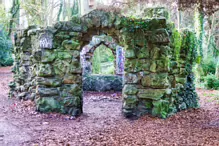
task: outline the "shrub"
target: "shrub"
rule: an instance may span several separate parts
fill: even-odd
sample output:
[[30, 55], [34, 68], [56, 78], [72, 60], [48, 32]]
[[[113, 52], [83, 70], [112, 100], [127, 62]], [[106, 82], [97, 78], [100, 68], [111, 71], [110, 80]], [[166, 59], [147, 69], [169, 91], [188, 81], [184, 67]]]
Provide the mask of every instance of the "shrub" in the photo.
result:
[[215, 89], [215, 90], [219, 89], [219, 79], [217, 79], [215, 75], [211, 74], [208, 74], [205, 79], [205, 83], [206, 81], [205, 85], [207, 89]]
[[0, 66], [10, 66], [13, 64], [12, 53], [12, 49], [11, 51], [12, 46], [12, 42], [9, 39], [1, 26], [0, 27]]
[[11, 54], [8, 54], [6, 58], [5, 56], [1, 61], [0, 59], [0, 66], [12, 66], [13, 65], [13, 61], [14, 61]]
[[208, 74], [215, 74], [216, 68], [216, 63], [213, 58], [214, 57], [209, 57], [209, 58], [203, 61], [201, 65], [205, 76]]

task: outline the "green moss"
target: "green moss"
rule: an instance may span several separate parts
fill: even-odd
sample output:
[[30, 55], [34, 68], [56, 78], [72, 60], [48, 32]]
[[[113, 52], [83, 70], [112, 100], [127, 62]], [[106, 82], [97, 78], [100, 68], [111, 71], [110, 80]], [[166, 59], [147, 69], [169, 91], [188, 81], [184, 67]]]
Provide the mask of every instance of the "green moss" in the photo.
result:
[[173, 29], [172, 34], [172, 44], [174, 48], [175, 56], [176, 60], [178, 60], [180, 56], [180, 51], [182, 42], [182, 38], [179, 32], [175, 29]]

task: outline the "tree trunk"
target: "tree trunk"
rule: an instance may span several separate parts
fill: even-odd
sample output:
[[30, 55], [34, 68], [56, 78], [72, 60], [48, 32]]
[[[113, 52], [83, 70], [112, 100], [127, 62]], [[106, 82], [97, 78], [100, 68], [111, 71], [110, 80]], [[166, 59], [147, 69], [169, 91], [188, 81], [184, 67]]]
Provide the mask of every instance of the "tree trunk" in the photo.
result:
[[74, 0], [74, 3], [72, 8], [70, 9], [72, 10], [71, 17], [74, 16], [79, 15], [79, 4], [78, 0]]
[[217, 78], [218, 80], [219, 78], [219, 57], [217, 57], [218, 62], [217, 60], [217, 62], [215, 75]]
[[11, 19], [9, 23], [8, 37], [10, 37], [12, 32], [12, 30], [15, 26], [13, 25], [19, 25], [19, 16], [20, 4], [19, 0], [13, 0], [13, 3], [10, 11], [11, 15]]
[[57, 21], [60, 21], [60, 17], [62, 13], [63, 9], [63, 0], [60, 0], [60, 4], [59, 11], [57, 17]]
[[199, 58], [202, 58], [203, 56], [203, 47], [204, 31], [204, 9], [202, 4], [202, 0], [199, 0], [199, 3], [197, 7], [196, 6], [195, 15], [195, 29], [198, 41], [198, 54]]
[[180, 30], [181, 18], [181, 9], [180, 11], [178, 8], [177, 19], [178, 30]]
[[208, 53], [208, 51], [210, 50], [208, 50], [210, 47], [212, 36], [212, 31], [214, 28], [215, 14], [213, 14], [211, 23], [209, 25], [209, 29], [210, 27], [209, 31], [207, 43], [207, 47], [205, 51], [205, 55], [207, 59]]

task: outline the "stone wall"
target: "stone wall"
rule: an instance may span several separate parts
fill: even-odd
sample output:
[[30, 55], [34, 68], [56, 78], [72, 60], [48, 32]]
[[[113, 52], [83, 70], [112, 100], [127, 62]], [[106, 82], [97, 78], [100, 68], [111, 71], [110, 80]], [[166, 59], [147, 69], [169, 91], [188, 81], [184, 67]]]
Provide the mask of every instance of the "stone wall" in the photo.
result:
[[[80, 18], [73, 18], [72, 21], [56, 23], [53, 27], [49, 27], [45, 29], [39, 29], [31, 27], [19, 34], [16, 39], [14, 73], [14, 82], [10, 83], [11, 90], [10, 95], [25, 99], [31, 99], [35, 100], [37, 106], [37, 110], [41, 112], [59, 112], [76, 116], [82, 113], [83, 100], [82, 95], [82, 70], [80, 62], [80, 52], [85, 45], [87, 45], [94, 35], [98, 35], [105, 34], [112, 37], [116, 41], [118, 45], [123, 46], [125, 50], [125, 68], [123, 92], [123, 106], [122, 111], [126, 117], [137, 116], [141, 116], [145, 114], [151, 114], [158, 117], [165, 118], [181, 110], [198, 107], [198, 99], [195, 90], [193, 80], [192, 66], [195, 58], [191, 57], [196, 53], [193, 35], [190, 31], [184, 31], [182, 35], [182, 46], [176, 50], [172, 33], [173, 28], [167, 23], [165, 18], [139, 19], [133, 19], [124, 17], [114, 13], [95, 10]], [[190, 57], [187, 57], [189, 53]]]
[[83, 90], [86, 91], [96, 91], [100, 92], [113, 91], [122, 91], [123, 85], [123, 78], [122, 76], [108, 75], [87, 75], [83, 77]]

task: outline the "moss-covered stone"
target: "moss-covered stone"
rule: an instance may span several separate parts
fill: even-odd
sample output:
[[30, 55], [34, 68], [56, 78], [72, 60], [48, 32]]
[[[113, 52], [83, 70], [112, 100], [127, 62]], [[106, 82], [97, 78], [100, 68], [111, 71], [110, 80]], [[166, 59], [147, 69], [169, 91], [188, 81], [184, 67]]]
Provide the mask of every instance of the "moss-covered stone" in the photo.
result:
[[136, 74], [129, 73], [125, 73], [125, 77], [124, 82], [127, 83], [138, 83], [140, 79], [139, 78]]
[[48, 97], [50, 98], [46, 97], [42, 97], [44, 98], [40, 98], [36, 100], [36, 102], [37, 110], [41, 112], [60, 112], [61, 106], [58, 101], [53, 98], [54, 97]]
[[57, 96], [59, 95], [59, 92], [57, 88], [47, 88], [39, 86], [38, 86], [36, 90], [36, 93], [40, 95], [42, 97]]
[[183, 77], [176, 77], [175, 80], [176, 78], [176, 83], [185, 84], [186, 83], [186, 79]]
[[133, 95], [124, 95], [124, 99], [127, 104], [137, 104], [138, 98], [137, 100], [137, 96]]
[[169, 70], [169, 59], [168, 58], [164, 58], [166, 59], [158, 60], [156, 62], [157, 66], [156, 71], [159, 72], [168, 72]]
[[65, 84], [70, 84], [81, 83], [82, 81], [82, 77], [79, 75], [66, 74], [64, 77], [63, 82]]
[[72, 40], [67, 40], [63, 41], [62, 45], [63, 45], [65, 49], [72, 50], [80, 50], [80, 43], [77, 42]]
[[160, 47], [159, 49], [156, 45], [155, 48], [154, 46], [150, 53], [150, 57], [153, 59], [159, 59], [160, 55]]
[[46, 78], [38, 77], [37, 79], [36, 77], [37, 84], [40, 85], [44, 85], [50, 87], [56, 87], [60, 86], [62, 82], [61, 79], [53, 78]]
[[146, 99], [159, 100], [163, 97], [165, 93], [165, 89], [139, 89], [139, 91], [137, 95], [139, 98]]
[[155, 73], [156, 71], [157, 65], [155, 61], [154, 60], [151, 64], [149, 70], [150, 68], [150, 71]]
[[57, 56], [55, 52], [48, 50], [44, 50], [46, 51], [43, 51], [41, 59], [42, 59], [41, 62], [45, 63], [49, 63], [54, 61], [56, 57]]
[[136, 86], [134, 85], [125, 85], [123, 89], [123, 94], [132, 95], [133, 95], [137, 94], [138, 90]]
[[41, 77], [50, 77], [54, 75], [53, 69], [51, 65], [49, 64], [41, 64], [39, 68], [38, 76]]
[[63, 105], [66, 107], [76, 107], [74, 106], [78, 107], [76, 106], [81, 105], [81, 98], [76, 96], [72, 96], [74, 97], [67, 97], [63, 99]]
[[150, 62], [151, 64], [150, 60], [145, 59], [141, 59], [137, 61], [136, 66], [137, 70], [140, 71], [149, 71], [150, 69]]
[[167, 88], [169, 85], [168, 80], [167, 76], [168, 78], [168, 74], [166, 73], [158, 73], [160, 74], [154, 73], [156, 74], [151, 74], [142, 78], [142, 85], [146, 87], [157, 88]]
[[71, 60], [69, 59], [65, 60], [56, 60], [53, 64], [54, 71], [55, 75], [57, 75], [61, 77], [63, 77], [68, 70], [67, 70], [70, 66], [70, 64]]
[[149, 46], [145, 46], [139, 50], [137, 54], [137, 57], [140, 59], [148, 59], [150, 56], [150, 52], [149, 54], [150, 51], [148, 47]]
[[125, 52], [125, 57], [128, 58], [135, 58], [135, 54], [134, 49], [127, 49]]
[[101, 92], [110, 91], [122, 91], [123, 85], [123, 80], [121, 76], [107, 75], [87, 75], [83, 77], [83, 89], [86, 91], [99, 91], [97, 92], [103, 91]]
[[69, 52], [63, 51], [61, 52], [57, 52], [57, 59], [63, 60], [66, 59], [71, 59], [72, 58], [72, 54]]

